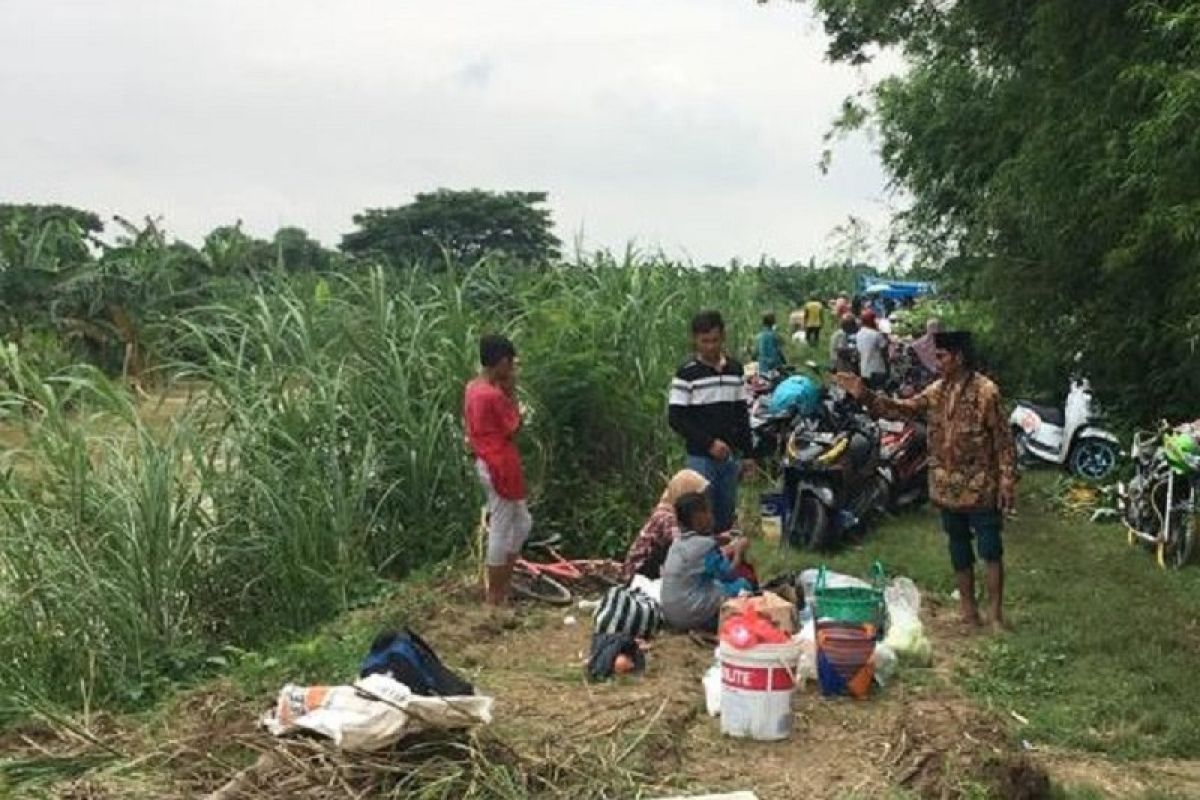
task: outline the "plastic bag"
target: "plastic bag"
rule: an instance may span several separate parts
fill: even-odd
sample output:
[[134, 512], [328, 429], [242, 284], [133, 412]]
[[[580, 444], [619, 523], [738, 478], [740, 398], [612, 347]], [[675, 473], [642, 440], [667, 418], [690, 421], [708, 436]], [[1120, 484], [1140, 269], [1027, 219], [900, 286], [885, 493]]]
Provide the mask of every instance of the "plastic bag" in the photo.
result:
[[661, 579], [651, 579], [639, 573], [634, 575], [629, 585], [630, 589], [641, 592], [661, 604]]
[[872, 657], [872, 662], [874, 670], [874, 680], [880, 687], [884, 687], [895, 673], [898, 666], [898, 658], [895, 652], [885, 644], [877, 644]]
[[349, 686], [303, 686], [288, 684], [280, 691], [275, 707], [261, 719], [261, 724], [274, 735], [281, 736], [303, 729], [329, 737], [342, 749], [361, 751], [377, 750], [391, 745], [403, 736], [424, 730], [466, 728], [491, 722], [493, 699], [485, 696], [427, 697], [413, 694], [408, 687], [383, 674], [372, 674]]
[[906, 577], [897, 577], [887, 589], [884, 594], [889, 623], [884, 643], [902, 659], [920, 665], [928, 665], [932, 657], [932, 646], [924, 631], [923, 625], [919, 617], [920, 601], [920, 594], [914, 582]]
[[753, 605], [747, 605], [745, 610], [726, 619], [720, 630], [720, 640], [734, 648], [745, 650], [760, 644], [782, 644], [790, 641], [790, 636], [757, 611]]
[[[864, 580], [848, 575], [826, 570], [825, 575], [825, 587], [830, 588], [871, 588], [871, 584]], [[804, 595], [805, 606], [811, 607], [814, 602], [816, 585], [820, 572], [819, 568], [809, 568], [800, 573], [799, 579]]]
[[787, 414], [795, 414], [808, 415], [815, 412], [820, 402], [820, 388], [816, 381], [806, 376], [792, 376], [781, 382], [776, 388], [772, 394], [768, 408], [768, 413], [772, 416]]
[[720, 712], [722, 693], [721, 670], [719, 664], [713, 664], [706, 672], [702, 679], [702, 684], [705, 694], [706, 710], [709, 716], [716, 717]]

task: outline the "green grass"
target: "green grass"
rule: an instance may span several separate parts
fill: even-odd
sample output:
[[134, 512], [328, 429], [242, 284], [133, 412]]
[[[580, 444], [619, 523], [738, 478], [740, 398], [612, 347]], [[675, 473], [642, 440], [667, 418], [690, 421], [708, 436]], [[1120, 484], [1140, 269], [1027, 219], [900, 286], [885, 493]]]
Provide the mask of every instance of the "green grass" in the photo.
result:
[[[1121, 758], [1192, 757], [1200, 750], [1200, 693], [1195, 670], [1200, 660], [1200, 565], [1178, 572], [1162, 571], [1145, 551], [1127, 546], [1124, 533], [1117, 525], [1100, 525], [1050, 512], [1048, 494], [1056, 476], [1052, 471], [1026, 474], [1019, 517], [1006, 526], [1007, 608], [1015, 631], [999, 637], [980, 636], [959, 668], [957, 679], [979, 702], [1007, 717], [1012, 710], [1030, 721], [1027, 727], [1013, 722], [1014, 736], [1034, 742], [1098, 752]], [[860, 545], [826, 557], [782, 550], [759, 543], [755, 554], [762, 574], [826, 563], [832, 569], [862, 576], [876, 558], [882, 560], [888, 572], [912, 577], [926, 594], [939, 594], [948, 602], [954, 583], [936, 513], [927, 509], [888, 520]]]

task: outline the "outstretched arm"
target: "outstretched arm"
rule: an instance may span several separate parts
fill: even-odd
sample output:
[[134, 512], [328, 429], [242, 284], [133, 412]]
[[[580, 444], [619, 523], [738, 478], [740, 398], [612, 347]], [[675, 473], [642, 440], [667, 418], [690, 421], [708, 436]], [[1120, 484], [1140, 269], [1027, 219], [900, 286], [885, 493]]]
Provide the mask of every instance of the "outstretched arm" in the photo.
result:
[[890, 419], [911, 419], [927, 415], [940, 392], [940, 383], [935, 383], [916, 396], [908, 399], [896, 399], [868, 390], [860, 376], [846, 373], [834, 373], [834, 380], [847, 392], [866, 407], [869, 413], [876, 417]]

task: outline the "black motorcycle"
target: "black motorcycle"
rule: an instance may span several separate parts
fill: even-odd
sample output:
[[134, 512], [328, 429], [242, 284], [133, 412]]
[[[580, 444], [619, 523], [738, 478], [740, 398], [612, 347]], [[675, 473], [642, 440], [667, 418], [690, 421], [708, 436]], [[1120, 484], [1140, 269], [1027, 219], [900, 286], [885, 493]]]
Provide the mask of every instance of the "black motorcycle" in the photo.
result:
[[796, 420], [786, 444], [783, 465], [785, 497], [791, 498], [792, 512], [787, 524], [787, 539], [792, 546], [823, 550], [838, 543], [846, 532], [859, 527], [888, 507], [891, 491], [888, 473], [881, 457], [879, 427], [858, 404], [837, 386], [823, 389], [821, 403], [817, 414]]

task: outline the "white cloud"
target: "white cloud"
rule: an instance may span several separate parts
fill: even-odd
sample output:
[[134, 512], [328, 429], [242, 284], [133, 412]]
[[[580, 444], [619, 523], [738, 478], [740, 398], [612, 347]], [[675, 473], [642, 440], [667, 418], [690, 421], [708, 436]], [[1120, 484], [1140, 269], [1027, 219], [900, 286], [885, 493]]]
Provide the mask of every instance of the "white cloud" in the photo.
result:
[[402, 204], [415, 192], [442, 186], [548, 190], [564, 240], [583, 229], [589, 245], [623, 246], [628, 239], [715, 262], [767, 253], [788, 261], [824, 249], [826, 233], [852, 213], [878, 224], [884, 220], [882, 171], [861, 136], [839, 147], [830, 175], [818, 174], [821, 138], [842, 97], [864, 81], [852, 70], [823, 63], [824, 39], [801, 5], [779, 2], [761, 8], [749, 0], [309, 0], [0, 0], [0, 184], [6, 200], [68, 202], [110, 213], [163, 214], [169, 228], [190, 239], [237, 217], [264, 235], [282, 224], [299, 224], [333, 244], [359, 208]]

